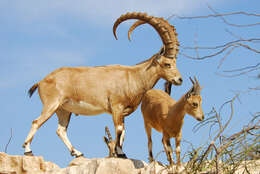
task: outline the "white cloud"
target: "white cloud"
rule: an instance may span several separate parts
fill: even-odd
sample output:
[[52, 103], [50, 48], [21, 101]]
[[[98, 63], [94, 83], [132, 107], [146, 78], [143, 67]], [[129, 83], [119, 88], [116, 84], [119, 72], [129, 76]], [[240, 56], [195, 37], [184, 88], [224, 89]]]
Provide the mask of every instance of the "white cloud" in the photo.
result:
[[[128, 11], [140, 11], [147, 12], [153, 15], [168, 16], [173, 13], [180, 14], [190, 14], [205, 6], [206, 2], [210, 2], [212, 5], [216, 5], [216, 3], [220, 3], [222, 0], [217, 1], [217, 0], [165, 0], [157, 1], [159, 0], [115, 0], [111, 1], [103, 0], [79, 0], [75, 1], [69, 0], [27, 0], [23, 1], [17, 0], [10, 1], [9, 0], [4, 0], [1, 4], [3, 10], [1, 13], [4, 11], [8, 13], [12, 12], [11, 16], [14, 15], [21, 20], [29, 22], [33, 20], [45, 19], [50, 20], [56, 17], [70, 16], [74, 16], [81, 19], [97, 23], [97, 24], [107, 22], [111, 23], [118, 17]], [[4, 3], [6, 1], [10, 2]]]

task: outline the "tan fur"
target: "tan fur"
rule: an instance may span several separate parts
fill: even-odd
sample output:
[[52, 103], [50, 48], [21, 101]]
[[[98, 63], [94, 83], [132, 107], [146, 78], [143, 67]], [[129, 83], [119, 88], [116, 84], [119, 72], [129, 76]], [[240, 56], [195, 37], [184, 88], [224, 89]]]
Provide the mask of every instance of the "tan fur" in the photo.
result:
[[[148, 91], [144, 96], [142, 100], [141, 109], [143, 116], [144, 120], [144, 124], [146, 131], [148, 140], [149, 158], [150, 162], [154, 161], [153, 160], [152, 148], [151, 129], [153, 128], [159, 132], [162, 132], [163, 135], [162, 142], [164, 146], [168, 161], [170, 162], [170, 166], [174, 164], [172, 156], [173, 151], [171, 147], [170, 140], [171, 136], [175, 138], [176, 149], [177, 163], [178, 167], [181, 165], [180, 158], [180, 143], [182, 136], [182, 128], [185, 114], [191, 115], [199, 121], [203, 120], [204, 116], [203, 111], [201, 107], [201, 103], [202, 101], [201, 96], [193, 93], [194, 85], [193, 88], [189, 91], [182, 97], [177, 102], [173, 99], [165, 92], [161, 90], [157, 89], [152, 89]], [[198, 104], [195, 108], [194, 103]]]
[[[43, 104], [43, 109], [41, 114], [37, 119], [33, 121], [31, 129], [24, 143], [25, 154], [31, 153], [30, 145], [34, 135], [39, 128], [56, 112], [59, 122], [57, 133], [71, 153], [71, 155], [78, 157], [84, 155], [74, 148], [67, 137], [67, 129], [70, 119], [71, 113], [78, 115], [97, 115], [103, 113], [111, 114], [114, 122], [116, 135], [116, 148], [122, 148], [125, 130], [124, 123], [124, 117], [134, 112], [140, 103], [142, 98], [146, 91], [152, 88], [161, 77], [175, 85], [179, 85], [183, 82], [180, 74], [176, 67], [176, 58], [178, 51], [178, 44], [174, 32], [168, 27], [168, 23], [164, 21], [162, 27], [155, 25], [162, 20], [160, 19], [141, 14], [141, 18], [151, 24], [157, 31], [166, 45], [163, 49], [148, 60], [134, 66], [128, 66], [116, 65], [93, 67], [66, 67], [58, 69], [49, 74], [42, 80], [33, 86], [29, 92], [31, 96], [38, 86], [39, 95]], [[122, 21], [135, 18], [140, 19], [139, 13], [129, 13], [115, 22], [114, 33], [116, 28]], [[163, 36], [163, 31], [167, 31], [170, 37]]]

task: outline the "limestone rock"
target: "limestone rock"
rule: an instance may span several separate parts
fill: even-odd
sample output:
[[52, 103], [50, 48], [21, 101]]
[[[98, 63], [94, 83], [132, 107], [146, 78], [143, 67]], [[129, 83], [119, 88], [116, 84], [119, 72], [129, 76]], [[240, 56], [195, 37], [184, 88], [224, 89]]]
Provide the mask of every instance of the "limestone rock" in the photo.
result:
[[241, 174], [245, 173], [256, 174], [260, 174], [260, 160], [251, 160], [247, 161], [241, 162], [243, 163], [239, 166], [237, 171], [235, 171], [235, 174]]
[[[100, 158], [88, 159], [84, 157], [80, 157], [72, 160], [69, 165], [65, 168], [61, 168], [55, 164], [51, 162], [47, 162], [40, 156], [35, 156], [31, 157], [27, 156], [17, 156], [9, 155], [5, 153], [0, 153], [0, 174], [152, 174], [162, 174], [175, 173], [175, 168], [170, 169], [164, 165], [158, 162], [154, 162], [150, 164], [145, 163], [144, 161], [131, 159], [111, 158]], [[238, 169], [235, 173], [238, 174], [245, 172], [245, 168], [244, 165], [246, 165], [251, 174], [260, 174], [260, 160], [255, 161], [251, 160], [244, 163]], [[205, 173], [214, 173], [214, 168], [209, 170]], [[185, 174], [187, 172], [182, 171], [181, 174]], [[206, 172], [204, 170], [201, 174]], [[224, 171], [219, 173], [225, 173]]]
[[139, 160], [128, 159], [114, 158], [105, 158], [89, 159], [82, 157], [72, 160], [71, 162], [67, 168], [60, 170], [58, 174], [74, 174], [78, 173], [85, 174], [138, 174], [141, 168], [143, 168], [148, 165], [144, 162]]
[[40, 174], [52, 171], [59, 169], [59, 168], [56, 164], [49, 162], [44, 161], [42, 157], [32, 156], [15, 156], [9, 155], [5, 153], [0, 153], [0, 174], [33, 174], [38, 173]]

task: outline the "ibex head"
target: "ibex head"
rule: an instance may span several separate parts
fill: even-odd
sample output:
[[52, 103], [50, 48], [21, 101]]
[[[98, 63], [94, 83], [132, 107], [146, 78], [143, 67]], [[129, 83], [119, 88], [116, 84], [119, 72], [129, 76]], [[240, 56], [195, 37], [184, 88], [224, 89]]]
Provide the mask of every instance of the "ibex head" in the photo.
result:
[[117, 39], [116, 32], [116, 30], [119, 24], [126, 20], [131, 19], [140, 19], [132, 26], [135, 26], [130, 28], [130, 32], [129, 37], [131, 33], [137, 26], [138, 26], [142, 24], [147, 23], [149, 24], [157, 31], [161, 38], [164, 45], [160, 52], [155, 55], [154, 57], [154, 61], [158, 66], [160, 68], [160, 72], [159, 75], [166, 80], [174, 84], [175, 85], [181, 85], [183, 80], [176, 66], [176, 60], [179, 49], [178, 48], [179, 44], [177, 38], [177, 34], [174, 27], [170, 25], [167, 21], [162, 18], [155, 17], [151, 16], [149, 16], [145, 13], [138, 13], [134, 12], [132, 13], [128, 13], [118, 18], [113, 27], [113, 32], [116, 39]]
[[193, 116], [193, 117], [199, 121], [205, 120], [204, 119], [204, 114], [201, 106], [202, 100], [201, 95], [200, 97], [200, 92], [202, 88], [200, 86], [198, 81], [195, 76], [194, 78], [195, 82], [193, 81], [191, 77], [190, 78], [190, 79], [193, 85], [191, 89], [186, 93], [185, 97], [187, 101], [187, 104], [184, 106], [186, 107], [185, 109], [189, 115]]
[[106, 143], [107, 146], [109, 151], [109, 157], [117, 157], [116, 148], [116, 141], [112, 139], [112, 137], [108, 127], [106, 126], [105, 128], [105, 132], [107, 136], [107, 137], [104, 136], [103, 138], [105, 143]]

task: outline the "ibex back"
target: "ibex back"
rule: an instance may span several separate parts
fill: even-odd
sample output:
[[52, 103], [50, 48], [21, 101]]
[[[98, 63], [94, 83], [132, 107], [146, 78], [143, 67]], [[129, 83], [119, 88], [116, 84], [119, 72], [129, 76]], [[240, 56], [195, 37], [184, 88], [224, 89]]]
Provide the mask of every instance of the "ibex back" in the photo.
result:
[[74, 157], [82, 156], [83, 154], [72, 146], [67, 136], [67, 129], [70, 119], [72, 113], [83, 115], [96, 115], [102, 113], [107, 113], [112, 115], [116, 134], [116, 147], [122, 148], [125, 132], [124, 117], [132, 113], [138, 107], [145, 92], [153, 87], [161, 77], [176, 85], [181, 85], [182, 79], [180, 74], [176, 67], [176, 58], [178, 51], [178, 43], [175, 32], [167, 21], [160, 18], [149, 16], [143, 13], [134, 13], [125, 14], [118, 18], [114, 25], [114, 35], [118, 25], [122, 22], [129, 19], [139, 19], [145, 21], [155, 28], [159, 34], [164, 44], [163, 49], [149, 59], [141, 63], [134, 66], [125, 66], [117, 65], [93, 67], [76, 67], [72, 68], [68, 67], [58, 69], [48, 75], [42, 80], [35, 84], [29, 91], [31, 96], [37, 88], [43, 105], [43, 109], [41, 114], [37, 119], [33, 121], [32, 126], [23, 146], [25, 149], [25, 155], [32, 155], [30, 145], [34, 135], [43, 123], [44, 124], [55, 112], [58, 117], [58, 126], [57, 133]]

